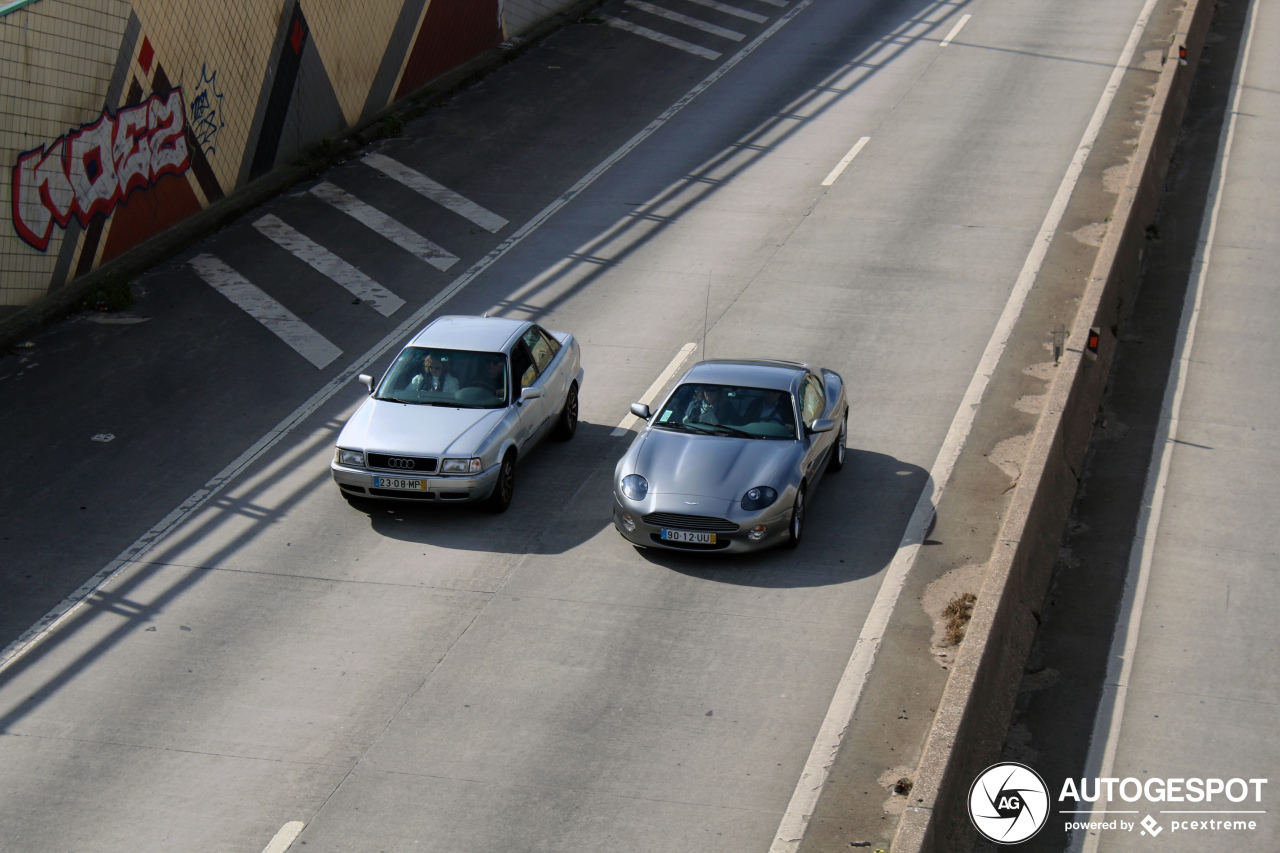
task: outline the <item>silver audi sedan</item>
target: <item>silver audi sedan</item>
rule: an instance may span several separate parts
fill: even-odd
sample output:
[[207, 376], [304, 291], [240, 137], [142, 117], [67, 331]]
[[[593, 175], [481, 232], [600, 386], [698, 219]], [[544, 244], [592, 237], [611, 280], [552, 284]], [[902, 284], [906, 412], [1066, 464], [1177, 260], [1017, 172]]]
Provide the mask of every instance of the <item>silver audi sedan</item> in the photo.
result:
[[680, 550], [742, 552], [784, 544], [796, 547], [802, 538], [807, 502], [825, 471], [840, 471], [845, 461], [848, 407], [843, 381], [837, 373], [800, 363], [769, 360], [711, 360], [698, 363], [684, 374], [667, 398], [655, 411], [640, 402], [631, 406], [632, 413], [647, 422], [617, 466], [614, 479], [613, 522], [622, 536], [636, 545]]
[[331, 466], [333, 477], [344, 497], [426, 501], [483, 501], [492, 512], [505, 512], [512, 498], [517, 462], [546, 436], [571, 439], [578, 424], [578, 396], [584, 374], [580, 361], [580, 346], [571, 334], [548, 331], [531, 322], [489, 317], [443, 316], [428, 324], [399, 354], [379, 383], [366, 374], [358, 378], [371, 392], [340, 432]]

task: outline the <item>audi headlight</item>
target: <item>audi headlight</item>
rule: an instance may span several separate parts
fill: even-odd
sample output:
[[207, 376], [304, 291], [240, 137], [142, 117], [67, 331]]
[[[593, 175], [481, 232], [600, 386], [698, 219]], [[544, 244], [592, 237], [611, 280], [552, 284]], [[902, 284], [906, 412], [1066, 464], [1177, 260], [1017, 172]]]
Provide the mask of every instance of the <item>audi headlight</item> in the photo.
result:
[[623, 478], [621, 482], [621, 488], [624, 494], [629, 498], [636, 501], [641, 501], [646, 497], [648, 489], [648, 484], [646, 479], [640, 475], [632, 474]]
[[480, 458], [465, 458], [461, 459], [443, 459], [440, 469], [441, 473], [448, 474], [472, 474], [479, 473], [482, 469], [482, 463]]
[[777, 500], [778, 494], [775, 489], [765, 486], [750, 488], [741, 500], [742, 510], [753, 511], [766, 508]]
[[357, 467], [365, 467], [365, 461], [364, 453], [360, 451], [338, 448], [336, 454], [336, 460], [338, 464]]

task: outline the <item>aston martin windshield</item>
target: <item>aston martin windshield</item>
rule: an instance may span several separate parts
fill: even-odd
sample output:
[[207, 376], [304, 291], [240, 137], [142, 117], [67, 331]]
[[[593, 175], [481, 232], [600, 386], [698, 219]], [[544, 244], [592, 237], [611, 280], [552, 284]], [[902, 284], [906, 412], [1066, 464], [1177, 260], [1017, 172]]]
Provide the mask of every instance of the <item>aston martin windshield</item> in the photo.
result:
[[771, 389], [696, 383], [689, 383], [679, 386], [653, 420], [655, 428], [692, 433], [724, 435], [757, 439], [796, 439], [796, 433], [793, 402], [788, 392]]
[[377, 389], [376, 399], [405, 403], [475, 408], [501, 408], [507, 405], [510, 387], [505, 354], [497, 352], [482, 352], [416, 347], [410, 347], [403, 350]]

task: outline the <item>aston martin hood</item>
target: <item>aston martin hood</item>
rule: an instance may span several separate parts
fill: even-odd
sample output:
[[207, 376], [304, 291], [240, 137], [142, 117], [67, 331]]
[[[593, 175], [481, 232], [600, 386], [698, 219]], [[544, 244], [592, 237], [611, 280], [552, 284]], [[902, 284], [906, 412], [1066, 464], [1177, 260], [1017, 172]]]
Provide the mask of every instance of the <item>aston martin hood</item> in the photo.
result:
[[648, 434], [636, 457], [635, 472], [649, 480], [650, 492], [656, 494], [670, 493], [736, 499], [751, 487], [768, 484], [793, 447], [792, 441], [743, 439], [734, 437], [700, 436], [654, 428]]
[[476, 409], [408, 404], [369, 398], [345, 426], [337, 442], [338, 446], [354, 449], [426, 456], [452, 455], [463, 456], [471, 455], [484, 437], [503, 416], [504, 409]]

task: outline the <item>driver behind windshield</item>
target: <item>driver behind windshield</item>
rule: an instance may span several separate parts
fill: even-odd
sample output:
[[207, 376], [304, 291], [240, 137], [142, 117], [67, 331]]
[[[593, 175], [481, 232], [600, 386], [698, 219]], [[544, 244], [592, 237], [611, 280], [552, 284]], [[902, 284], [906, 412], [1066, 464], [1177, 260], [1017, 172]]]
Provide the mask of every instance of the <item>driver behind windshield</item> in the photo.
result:
[[411, 389], [418, 391], [434, 391], [450, 393], [456, 392], [459, 387], [458, 379], [449, 373], [447, 364], [441, 356], [434, 352], [428, 351], [423, 357], [421, 370], [410, 382]]

